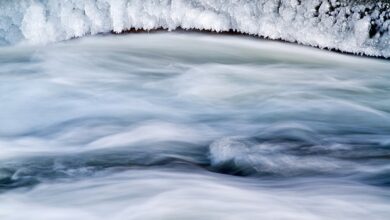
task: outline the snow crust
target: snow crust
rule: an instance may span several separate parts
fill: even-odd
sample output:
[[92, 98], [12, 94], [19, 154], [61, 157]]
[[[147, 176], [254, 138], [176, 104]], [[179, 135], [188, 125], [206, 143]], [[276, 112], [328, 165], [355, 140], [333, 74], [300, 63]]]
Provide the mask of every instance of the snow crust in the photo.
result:
[[150, 30], [160, 28], [174, 30], [178, 28], [204, 30], [220, 32], [225, 31], [233, 31], [275, 39], [279, 39], [317, 47], [334, 49], [352, 53], [386, 57], [390, 57], [390, 13], [389, 4], [378, 1], [369, 2], [357, 1], [322, 0], [158, 0], [30, 0], [6, 1], [2, 0], [0, 4], [0, 44], [6, 45], [22, 43], [43, 44], [112, 31], [118, 33], [132, 29]]

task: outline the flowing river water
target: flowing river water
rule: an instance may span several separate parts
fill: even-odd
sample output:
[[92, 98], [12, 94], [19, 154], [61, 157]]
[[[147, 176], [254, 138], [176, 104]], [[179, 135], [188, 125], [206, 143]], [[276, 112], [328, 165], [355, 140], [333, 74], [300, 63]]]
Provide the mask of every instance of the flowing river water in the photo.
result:
[[194, 33], [136, 33], [138, 34], [97, 36], [71, 40], [46, 46], [9, 46], [0, 48], [0, 219], [9, 220], [21, 219], [58, 220], [81, 219], [85, 220], [160, 219], [302, 219], [384, 220], [390, 218], [390, 64], [388, 60], [357, 57], [289, 44], [243, 37]]

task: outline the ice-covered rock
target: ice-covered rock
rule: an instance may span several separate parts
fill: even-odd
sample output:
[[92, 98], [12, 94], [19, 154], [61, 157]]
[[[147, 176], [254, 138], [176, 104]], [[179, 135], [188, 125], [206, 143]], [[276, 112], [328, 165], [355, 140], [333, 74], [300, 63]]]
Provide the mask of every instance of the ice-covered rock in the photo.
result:
[[6, 1], [2, 0], [0, 4], [0, 44], [31, 43], [45, 43], [65, 40], [86, 35], [108, 32], [112, 31], [118, 33], [131, 29], [137, 29], [150, 30], [160, 28], [171, 30], [178, 28], [217, 31], [233, 31], [275, 39], [280, 39], [291, 42], [296, 42], [306, 45], [339, 50], [352, 53], [386, 57], [390, 57], [390, 5], [384, 1], [320, 0], [82, 0], [30, 0]]

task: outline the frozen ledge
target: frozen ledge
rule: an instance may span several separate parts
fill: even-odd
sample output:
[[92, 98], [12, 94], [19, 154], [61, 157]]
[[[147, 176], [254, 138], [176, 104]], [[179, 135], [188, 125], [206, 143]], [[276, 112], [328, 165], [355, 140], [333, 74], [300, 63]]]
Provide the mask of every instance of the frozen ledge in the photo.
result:
[[355, 54], [390, 58], [390, 5], [388, 1], [340, 0], [83, 0], [20, 0], [16, 1], [0, 1], [0, 44], [15, 44], [22, 43], [41, 44], [101, 33], [112, 32], [120, 33], [131, 29], [148, 30], [161, 29], [174, 30], [180, 28], [224, 32], [230, 31], [293, 42], [316, 47], [332, 49]]

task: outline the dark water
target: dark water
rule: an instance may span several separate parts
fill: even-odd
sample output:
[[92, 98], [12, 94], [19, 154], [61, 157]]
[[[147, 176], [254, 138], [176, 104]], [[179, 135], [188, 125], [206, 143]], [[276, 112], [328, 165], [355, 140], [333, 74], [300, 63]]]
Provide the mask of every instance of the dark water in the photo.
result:
[[194, 34], [163, 34], [159, 33], [85, 38], [43, 47], [16, 46], [0, 48], [0, 219], [274, 219], [388, 219], [390, 215], [390, 67], [389, 61], [354, 57], [278, 43], [232, 37]]

